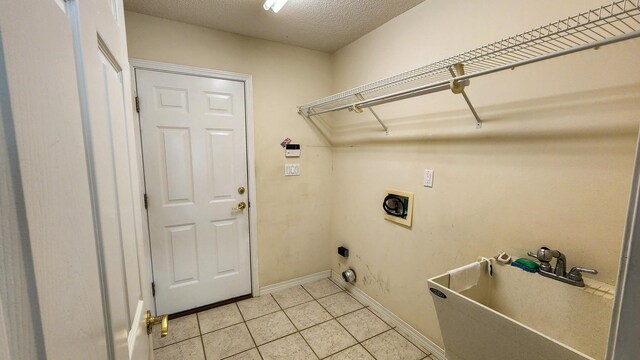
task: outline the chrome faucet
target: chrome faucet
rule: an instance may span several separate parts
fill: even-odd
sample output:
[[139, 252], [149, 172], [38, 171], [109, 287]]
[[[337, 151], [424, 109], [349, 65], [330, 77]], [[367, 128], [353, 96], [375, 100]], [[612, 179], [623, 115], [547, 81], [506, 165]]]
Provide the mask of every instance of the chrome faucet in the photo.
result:
[[[544, 276], [570, 284], [575, 286], [584, 287], [584, 283], [581, 272], [593, 274], [598, 274], [597, 270], [578, 267], [573, 267], [567, 275], [566, 269], [566, 258], [564, 254], [557, 250], [552, 250], [547, 247], [541, 247], [536, 253], [528, 252], [528, 255], [537, 259], [540, 261], [540, 269], [539, 273]], [[553, 258], [557, 258], [555, 268], [552, 268], [550, 263]]]

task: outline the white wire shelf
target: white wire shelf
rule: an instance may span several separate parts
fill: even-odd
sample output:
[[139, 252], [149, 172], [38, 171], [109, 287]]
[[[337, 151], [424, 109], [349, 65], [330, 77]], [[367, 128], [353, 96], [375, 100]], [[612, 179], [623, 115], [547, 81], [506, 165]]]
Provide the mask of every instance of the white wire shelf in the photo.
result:
[[640, 0], [618, 0], [611, 3], [501, 40], [425, 66], [384, 79], [335, 94], [298, 107], [298, 113], [307, 118], [329, 112], [347, 109], [361, 112], [363, 108], [369, 108], [384, 129], [388, 129], [370, 107], [438, 91], [452, 90], [463, 95], [476, 119], [476, 127], [481, 127], [480, 120], [464, 91], [469, 79], [589, 49], [598, 48], [605, 45], [638, 37], [640, 37]]

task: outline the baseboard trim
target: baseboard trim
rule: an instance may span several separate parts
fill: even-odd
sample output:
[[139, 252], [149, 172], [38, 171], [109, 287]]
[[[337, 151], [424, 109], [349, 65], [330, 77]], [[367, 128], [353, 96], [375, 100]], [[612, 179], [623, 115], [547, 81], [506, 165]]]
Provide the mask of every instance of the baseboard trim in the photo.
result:
[[261, 295], [270, 293], [300, 285], [311, 282], [332, 277], [331, 276], [331, 270], [324, 271], [293, 279], [282, 282], [261, 287], [259, 291]]
[[350, 284], [346, 283], [338, 273], [331, 271], [331, 279], [347, 291], [359, 301], [369, 306], [369, 309], [373, 311], [384, 320], [390, 324], [396, 326], [396, 329], [424, 351], [431, 353], [431, 356], [439, 360], [446, 360], [445, 353], [443, 349], [438, 346], [418, 331], [364, 292], [360, 289]]

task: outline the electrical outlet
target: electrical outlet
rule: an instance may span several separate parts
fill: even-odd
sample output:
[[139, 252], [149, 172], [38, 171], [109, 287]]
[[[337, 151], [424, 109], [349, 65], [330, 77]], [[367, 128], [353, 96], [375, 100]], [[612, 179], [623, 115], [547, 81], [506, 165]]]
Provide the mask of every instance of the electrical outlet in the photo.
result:
[[434, 170], [430, 169], [425, 169], [424, 172], [423, 186], [432, 188], [433, 186], [433, 182]]
[[284, 175], [287, 176], [300, 176], [300, 164], [285, 164], [285, 171]]

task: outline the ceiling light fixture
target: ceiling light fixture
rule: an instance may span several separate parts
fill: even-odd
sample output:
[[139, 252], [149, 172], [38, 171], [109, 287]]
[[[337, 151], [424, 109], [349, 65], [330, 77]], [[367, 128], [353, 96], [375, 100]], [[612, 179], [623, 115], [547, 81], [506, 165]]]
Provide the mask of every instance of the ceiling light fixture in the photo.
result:
[[287, 2], [289, 0], [266, 0], [263, 6], [264, 9], [268, 11], [269, 9], [273, 10], [274, 13], [278, 13]]

